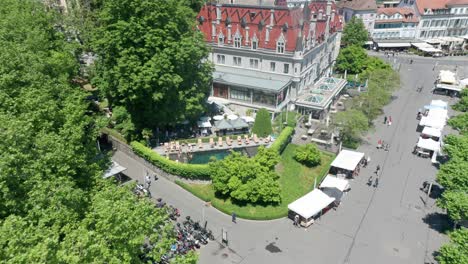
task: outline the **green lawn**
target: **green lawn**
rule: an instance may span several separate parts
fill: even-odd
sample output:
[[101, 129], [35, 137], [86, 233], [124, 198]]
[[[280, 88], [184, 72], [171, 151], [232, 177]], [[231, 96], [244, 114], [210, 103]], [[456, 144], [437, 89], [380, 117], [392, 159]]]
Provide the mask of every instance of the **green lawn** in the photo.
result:
[[298, 145], [289, 144], [281, 155], [281, 160], [277, 167], [277, 171], [280, 176], [280, 183], [282, 190], [282, 203], [276, 206], [265, 206], [248, 204], [240, 206], [232, 203], [230, 199], [220, 199], [215, 197], [213, 188], [208, 184], [188, 184], [177, 181], [178, 184], [198, 197], [206, 201], [211, 201], [212, 206], [225, 213], [230, 214], [234, 212], [241, 218], [260, 220], [266, 220], [280, 218], [286, 216], [288, 211], [287, 206], [288, 204], [312, 190], [315, 177], [317, 177], [317, 185], [325, 175], [334, 157], [333, 154], [322, 152], [322, 160], [321, 165], [313, 168], [309, 168], [300, 164], [293, 159], [294, 152]]

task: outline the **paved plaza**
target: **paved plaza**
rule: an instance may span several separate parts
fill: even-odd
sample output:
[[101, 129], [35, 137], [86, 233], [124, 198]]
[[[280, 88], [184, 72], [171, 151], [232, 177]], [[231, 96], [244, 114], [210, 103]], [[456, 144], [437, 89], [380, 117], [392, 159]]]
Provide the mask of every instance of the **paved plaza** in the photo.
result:
[[[394, 99], [384, 110], [386, 116], [391, 115], [394, 123], [390, 126], [383, 125], [383, 117], [375, 121], [375, 129], [366, 136], [366, 142], [358, 150], [371, 156], [370, 163], [351, 184], [351, 190], [343, 199], [337, 210], [331, 210], [313, 225], [307, 229], [295, 228], [291, 220], [285, 218], [271, 221], [252, 221], [238, 219], [237, 224], [232, 224], [230, 216], [221, 213], [168, 180], [162, 177], [151, 185], [151, 191], [154, 197], [161, 197], [169, 203], [181, 209], [183, 216], [188, 215], [197, 220], [207, 220], [209, 228], [213, 230], [217, 239], [201, 249], [199, 263], [208, 264], [240, 263], [245, 264], [272, 263], [270, 264], [307, 263], [336, 264], [341, 263], [364, 264], [409, 263], [434, 263], [433, 254], [448, 238], [441, 232], [446, 226], [446, 216], [434, 205], [435, 200], [428, 197], [419, 189], [425, 180], [434, 180], [437, 170], [428, 159], [418, 158], [411, 153], [418, 139], [416, 114], [418, 109], [429, 103], [431, 99], [440, 99], [448, 101], [451, 106], [457, 99], [430, 94], [430, 90], [440, 69], [454, 70], [456, 64], [459, 76], [467, 78], [468, 74], [468, 61], [459, 59], [440, 58], [434, 71], [435, 59], [414, 57], [414, 64], [409, 64], [409, 57], [396, 57], [395, 63], [400, 64], [402, 88], [394, 94]], [[146, 167], [119, 151], [114, 155], [114, 160], [128, 168], [127, 174], [143, 183]], [[366, 184], [378, 164], [382, 167], [377, 189]], [[379, 138], [389, 143], [390, 151], [377, 150], [375, 146]], [[228, 231], [229, 247], [220, 245], [221, 229]], [[419, 93], [415, 88], [424, 85], [423, 91]]]

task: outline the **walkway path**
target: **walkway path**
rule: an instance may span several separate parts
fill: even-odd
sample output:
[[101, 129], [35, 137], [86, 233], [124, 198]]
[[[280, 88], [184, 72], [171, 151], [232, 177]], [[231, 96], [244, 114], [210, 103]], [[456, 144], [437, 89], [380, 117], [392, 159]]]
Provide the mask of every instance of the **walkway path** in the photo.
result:
[[[208, 221], [208, 227], [212, 229], [219, 240], [222, 228], [228, 231], [229, 248], [221, 246], [218, 242], [209, 244], [201, 250], [199, 263], [206, 264], [240, 263], [244, 264], [265, 263], [297, 263], [354, 263], [358, 264], [391, 263], [433, 263], [433, 254], [447, 238], [440, 232], [444, 226], [444, 215], [438, 212], [433, 199], [429, 199], [419, 190], [424, 180], [434, 180], [437, 169], [432, 166], [429, 159], [421, 159], [410, 154], [418, 136], [416, 130], [417, 121], [415, 118], [417, 110], [434, 98], [441, 98], [454, 103], [453, 99], [428, 93], [437, 73], [431, 70], [434, 64], [416, 60], [413, 65], [401, 63], [402, 89], [395, 94], [395, 100], [385, 109], [385, 114], [393, 116], [393, 124], [389, 127], [382, 124], [383, 118], [376, 120], [376, 129], [366, 138], [368, 142], [358, 149], [371, 156], [372, 160], [368, 168], [362, 169], [359, 177], [351, 183], [352, 189], [336, 211], [330, 211], [308, 229], [294, 228], [291, 221], [285, 218], [271, 221], [259, 222], [238, 219], [238, 223], [233, 225], [229, 216], [225, 215], [210, 207], [206, 207], [204, 203], [168, 180], [161, 178], [150, 187], [154, 197], [162, 197], [171, 204], [181, 209], [184, 215], [190, 215], [195, 219]], [[129, 175], [142, 181], [145, 169], [137, 162], [119, 151], [113, 158], [128, 169]], [[378, 188], [370, 187], [366, 183], [378, 163], [382, 168]], [[375, 144], [379, 138], [390, 143], [390, 152], [376, 150]], [[420, 93], [416, 93], [416, 86], [424, 83], [424, 90]]]

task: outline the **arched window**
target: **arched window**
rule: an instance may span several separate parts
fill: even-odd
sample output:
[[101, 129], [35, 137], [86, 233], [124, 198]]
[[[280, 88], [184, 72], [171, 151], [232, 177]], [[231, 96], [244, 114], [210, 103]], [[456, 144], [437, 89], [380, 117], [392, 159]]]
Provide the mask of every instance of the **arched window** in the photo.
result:
[[281, 35], [277, 42], [277, 53], [279, 53], [283, 54], [285, 50], [285, 41], [284, 36], [282, 33]]
[[234, 41], [233, 43], [235, 48], [240, 48], [241, 46], [241, 36], [239, 30], [237, 30], [235, 35], [234, 36]]

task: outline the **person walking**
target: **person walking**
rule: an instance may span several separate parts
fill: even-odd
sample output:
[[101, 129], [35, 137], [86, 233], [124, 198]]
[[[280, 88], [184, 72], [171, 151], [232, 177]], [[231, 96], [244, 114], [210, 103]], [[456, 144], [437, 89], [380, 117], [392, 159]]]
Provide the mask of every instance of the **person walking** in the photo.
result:
[[387, 122], [387, 116], [385, 116], [384, 119], [384, 124], [388, 123]]
[[367, 157], [366, 166], [370, 163], [371, 159], [370, 156]]
[[294, 218], [294, 225], [297, 227], [299, 227], [299, 215], [296, 214]]
[[392, 118], [390, 115], [388, 118], [388, 126], [391, 126], [392, 122]]
[[374, 188], [377, 188], [379, 183], [379, 179], [377, 176], [374, 183]]
[[380, 165], [377, 165], [375, 173], [377, 176], [380, 170]]
[[232, 222], [235, 223], [236, 223], [236, 215], [234, 211], [232, 214]]

